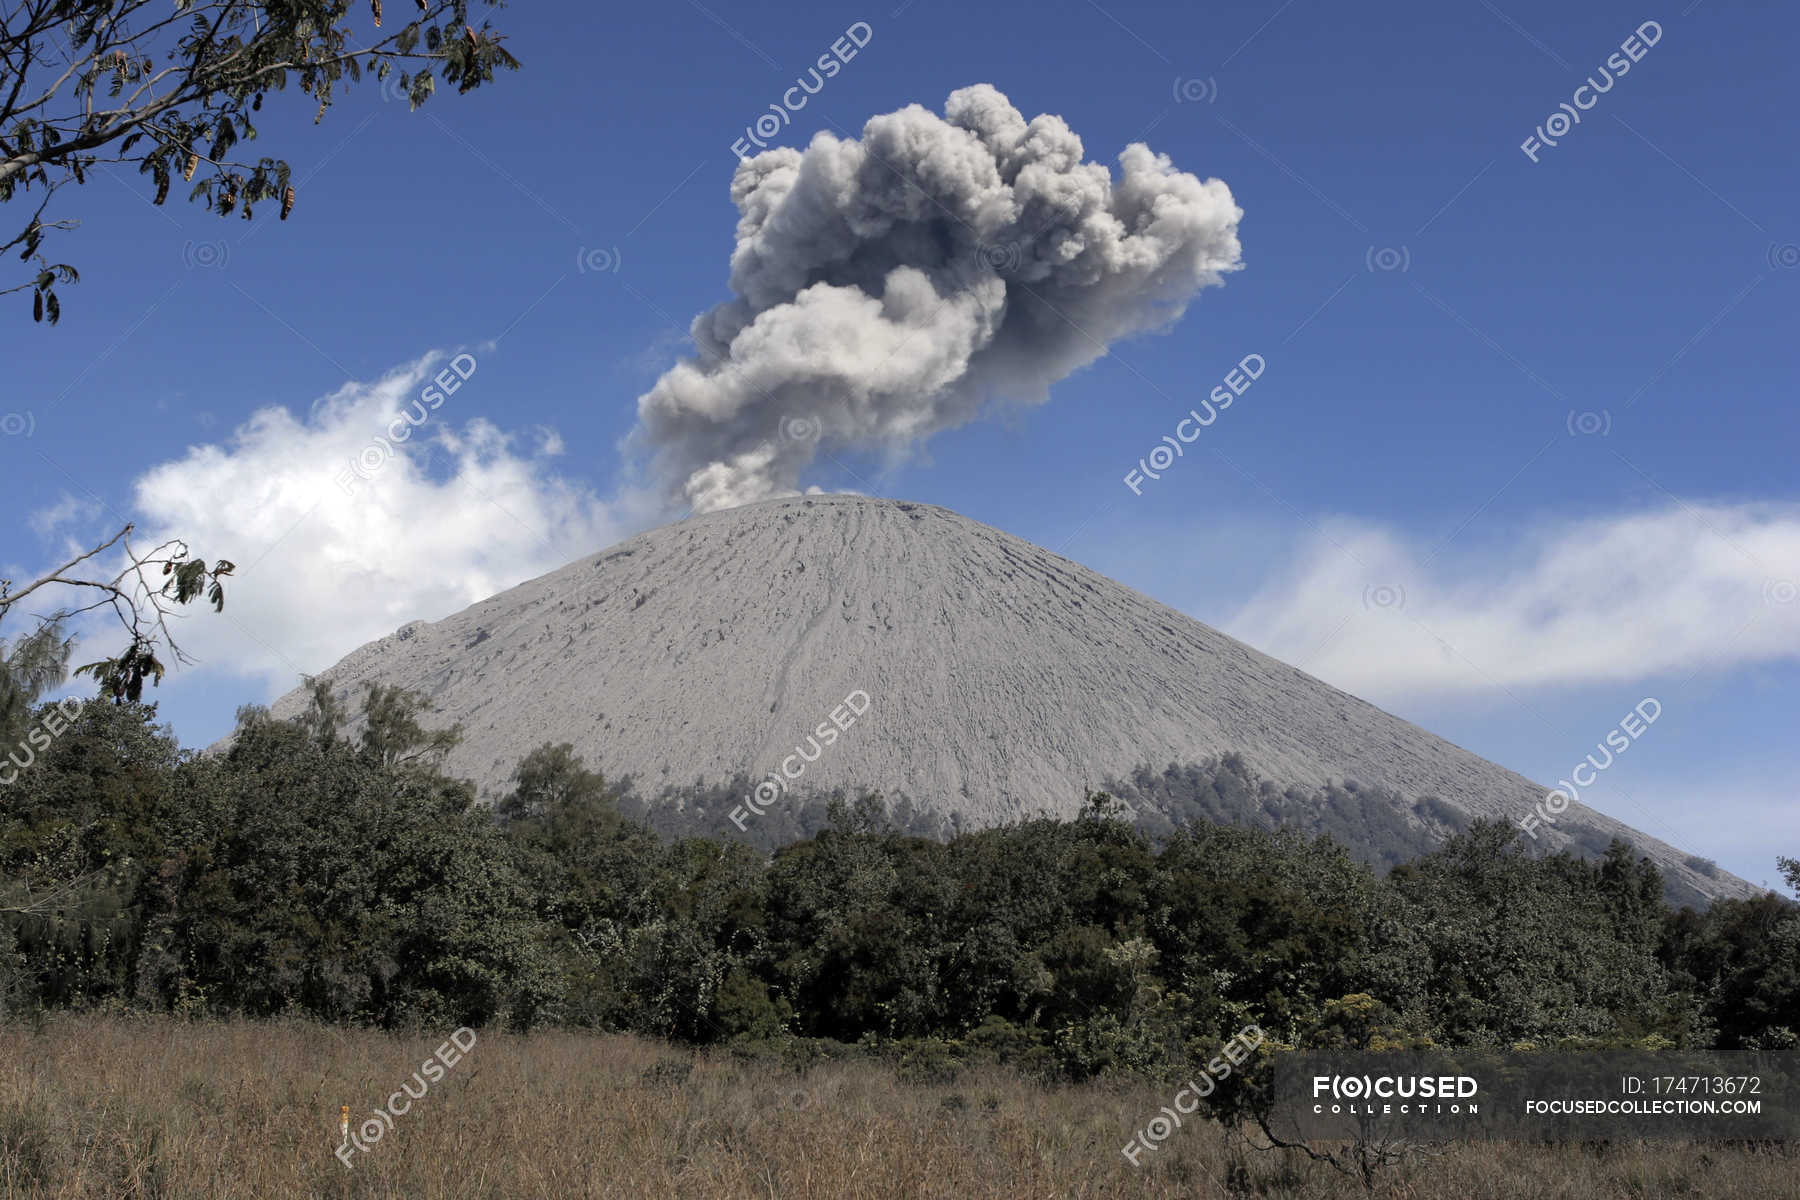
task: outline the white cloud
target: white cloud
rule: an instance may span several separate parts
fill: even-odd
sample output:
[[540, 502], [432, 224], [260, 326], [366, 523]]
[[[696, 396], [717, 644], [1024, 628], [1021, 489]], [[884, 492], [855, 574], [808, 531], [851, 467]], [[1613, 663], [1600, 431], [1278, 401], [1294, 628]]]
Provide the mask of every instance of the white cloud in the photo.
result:
[[30, 514], [28, 521], [31, 528], [42, 538], [52, 539], [61, 531], [73, 526], [77, 527], [92, 523], [103, 510], [103, 506], [93, 498], [81, 499], [64, 492], [55, 504], [36, 510]]
[[321, 671], [357, 647], [415, 619], [435, 620], [606, 545], [654, 520], [656, 514], [634, 495], [607, 500], [553, 470], [562, 440], [541, 426], [514, 435], [466, 412], [501, 408], [483, 389], [477, 359], [462, 359], [469, 378], [441, 400], [426, 389], [453, 359], [435, 352], [372, 383], [351, 383], [317, 402], [304, 419], [277, 405], [258, 411], [223, 444], [200, 444], [138, 478], [134, 496], [148, 536], [183, 538], [202, 557], [226, 557], [238, 563], [223, 616], [195, 614], [176, 630], [181, 646], [205, 667], [265, 678], [272, 696], [298, 683], [298, 673]]
[[1426, 695], [1491, 693], [1496, 686], [1516, 688], [1639, 679], [1666, 672], [1689, 673], [1800, 657], [1800, 512], [1789, 506], [1745, 504], [1670, 507], [1535, 529], [1511, 562], [1438, 559], [1390, 531], [1350, 521], [1334, 522], [1300, 550], [1292, 566], [1261, 589], [1226, 626], [1234, 636], [1347, 690], [1381, 701]]

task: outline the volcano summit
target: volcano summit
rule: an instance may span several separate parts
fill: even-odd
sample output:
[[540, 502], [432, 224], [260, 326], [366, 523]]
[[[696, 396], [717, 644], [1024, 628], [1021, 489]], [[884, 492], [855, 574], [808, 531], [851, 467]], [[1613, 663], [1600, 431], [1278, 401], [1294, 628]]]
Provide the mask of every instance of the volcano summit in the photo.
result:
[[[437, 724], [460, 723], [465, 736], [444, 767], [496, 796], [523, 754], [546, 741], [571, 743], [590, 765], [652, 797], [661, 788], [767, 779], [803, 751], [804, 785], [906, 796], [917, 811], [979, 825], [1077, 809], [1086, 790], [1169, 764], [1203, 763], [1226, 755], [1281, 787], [1347, 784], [1382, 798], [1392, 820], [1435, 842], [1472, 817], [1516, 822], [1536, 811], [1547, 790], [1065, 558], [940, 507], [846, 494], [775, 499], [705, 514], [642, 534], [433, 623], [416, 622], [353, 653], [323, 675], [336, 693], [356, 693], [369, 680], [415, 688], [437, 704]], [[1539, 846], [1594, 849], [1619, 836], [1656, 861], [1676, 892], [1710, 897], [1753, 894], [1751, 886], [1586, 807], [1574, 804], [1540, 835]], [[275, 716], [297, 716], [307, 699], [301, 688], [275, 704]]]

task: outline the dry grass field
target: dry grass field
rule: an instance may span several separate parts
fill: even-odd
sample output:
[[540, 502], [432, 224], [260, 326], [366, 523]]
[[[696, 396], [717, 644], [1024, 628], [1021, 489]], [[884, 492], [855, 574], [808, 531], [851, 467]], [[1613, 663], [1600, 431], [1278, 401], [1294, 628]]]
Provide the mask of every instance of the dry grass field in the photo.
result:
[[639, 1039], [570, 1033], [484, 1034], [369, 1150], [338, 1159], [340, 1105], [349, 1105], [354, 1130], [419, 1070], [443, 1040], [285, 1023], [58, 1016], [39, 1025], [0, 1026], [0, 1194], [9, 1197], [386, 1197], [425, 1200], [453, 1197], [839, 1197], [950, 1198], [1329, 1196], [1534, 1200], [1538, 1198], [1800, 1197], [1800, 1153], [1657, 1144], [1582, 1149], [1470, 1144], [1390, 1170], [1373, 1190], [1287, 1152], [1258, 1150], [1211, 1123], [1189, 1124], [1133, 1169], [1119, 1149], [1169, 1098], [1150, 1084], [1046, 1089], [1002, 1070], [973, 1070], [948, 1083], [908, 1084], [878, 1062], [833, 1063], [801, 1073], [719, 1052], [697, 1054]]

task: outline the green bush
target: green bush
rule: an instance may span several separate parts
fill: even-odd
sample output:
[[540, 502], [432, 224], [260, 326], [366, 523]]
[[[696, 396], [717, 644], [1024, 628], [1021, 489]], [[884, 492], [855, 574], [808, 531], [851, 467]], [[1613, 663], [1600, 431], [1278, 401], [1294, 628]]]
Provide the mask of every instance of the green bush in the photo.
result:
[[[799, 1071], [864, 1053], [888, 1058], [911, 1082], [950, 1083], [972, 1062], [998, 1062], [1059, 1080], [1128, 1075], [1186, 1079], [1247, 1024], [1286, 1045], [1550, 1044], [1787, 1047], [1800, 1027], [1800, 908], [1772, 894], [1671, 913], [1659, 872], [1622, 843], [1607, 843], [1597, 860], [1527, 853], [1505, 823], [1478, 822], [1430, 852], [1380, 874], [1331, 837], [1222, 824], [1175, 827], [1158, 847], [1097, 793], [1075, 820], [1036, 819], [937, 841], [903, 832], [878, 801], [827, 805], [828, 826], [767, 856], [735, 842], [689, 836], [668, 841], [621, 810], [621, 794], [562, 743], [527, 752], [508, 796], [491, 810], [436, 766], [451, 737], [424, 729], [419, 698], [387, 688], [367, 695], [359, 740], [344, 740], [342, 702], [320, 686], [307, 717], [289, 723], [249, 709], [224, 755], [185, 755], [146, 705], [91, 704], [8, 793], [0, 814], [0, 1014], [75, 1008], [311, 1017], [397, 1028], [556, 1022], [727, 1046], [746, 1067]], [[1132, 785], [1277, 817], [1294, 798], [1223, 759], [1216, 770], [1145, 775]], [[1349, 783], [1331, 788], [1333, 825], [1375, 836], [1385, 800]], [[1800, 883], [1800, 862], [1781, 860], [1789, 883]]]

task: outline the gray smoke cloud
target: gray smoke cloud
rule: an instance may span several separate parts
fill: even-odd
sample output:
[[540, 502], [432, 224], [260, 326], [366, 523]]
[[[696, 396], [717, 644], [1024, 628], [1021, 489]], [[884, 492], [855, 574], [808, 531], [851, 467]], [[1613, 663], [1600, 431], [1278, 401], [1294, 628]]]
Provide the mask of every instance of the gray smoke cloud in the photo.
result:
[[819, 133], [805, 150], [775, 148], [740, 163], [731, 187], [739, 218], [729, 284], [735, 298], [694, 319], [695, 358], [673, 367], [639, 401], [640, 433], [671, 493], [701, 513], [794, 492], [819, 447], [901, 453], [937, 432], [962, 426], [993, 403], [1042, 403], [1052, 384], [1105, 354], [1113, 341], [1173, 322], [1197, 292], [1242, 265], [1237, 226], [1242, 214], [1224, 183], [1181, 172], [1140, 142], [1122, 151], [1116, 181], [1104, 165], [1083, 161], [1083, 144], [1059, 116], [1041, 115], [1028, 122], [1001, 92], [985, 83], [953, 92], [941, 117], [917, 104], [867, 121], [860, 141]]

